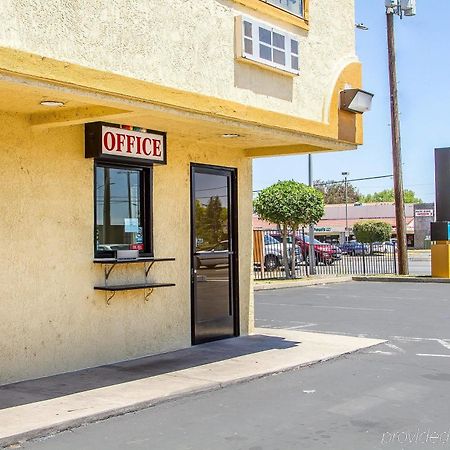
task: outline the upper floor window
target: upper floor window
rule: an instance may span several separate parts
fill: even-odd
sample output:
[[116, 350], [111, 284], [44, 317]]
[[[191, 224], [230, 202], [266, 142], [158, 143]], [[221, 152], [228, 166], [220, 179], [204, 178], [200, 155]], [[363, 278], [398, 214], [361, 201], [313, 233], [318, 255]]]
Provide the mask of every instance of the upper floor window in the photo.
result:
[[248, 17], [237, 16], [236, 20], [237, 52], [237, 57], [277, 69], [295, 75], [299, 75], [299, 42], [297, 37], [280, 29], [273, 28], [271, 25], [260, 22]]
[[304, 9], [303, 0], [261, 0], [279, 8], [287, 11], [295, 15], [300, 17], [304, 17]]

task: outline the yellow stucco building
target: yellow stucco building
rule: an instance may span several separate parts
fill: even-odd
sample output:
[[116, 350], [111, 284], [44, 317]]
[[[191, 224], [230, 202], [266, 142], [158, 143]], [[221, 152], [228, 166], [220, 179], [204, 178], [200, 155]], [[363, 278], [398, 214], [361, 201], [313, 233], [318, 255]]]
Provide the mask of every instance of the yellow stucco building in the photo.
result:
[[307, 0], [291, 2], [280, 0], [171, 0], [65, 1], [5, 0], [2, 4], [3, 25], [0, 29], [0, 238], [2, 254], [0, 261], [0, 383], [7, 383], [164, 352], [223, 337], [248, 334], [253, 330], [252, 256], [252, 157], [353, 149], [362, 142], [361, 116], [338, 108], [341, 90], [361, 87], [361, 69], [354, 50], [354, 0]]

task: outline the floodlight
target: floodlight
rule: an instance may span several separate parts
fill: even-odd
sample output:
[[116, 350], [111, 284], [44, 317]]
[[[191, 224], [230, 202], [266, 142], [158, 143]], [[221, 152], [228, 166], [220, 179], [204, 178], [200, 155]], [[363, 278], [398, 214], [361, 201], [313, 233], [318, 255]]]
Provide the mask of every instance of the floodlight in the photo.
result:
[[364, 91], [360, 89], [346, 89], [340, 92], [340, 109], [361, 114], [370, 110], [374, 94]]

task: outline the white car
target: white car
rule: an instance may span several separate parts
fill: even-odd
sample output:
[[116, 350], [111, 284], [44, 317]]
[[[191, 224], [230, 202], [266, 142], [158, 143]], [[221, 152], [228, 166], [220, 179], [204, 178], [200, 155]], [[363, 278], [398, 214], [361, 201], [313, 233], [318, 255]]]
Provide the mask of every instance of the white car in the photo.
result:
[[393, 252], [395, 248], [395, 244], [389, 241], [384, 241], [386, 242], [376, 242], [372, 244], [371, 243], [372, 252], [375, 253], [389, 253]]

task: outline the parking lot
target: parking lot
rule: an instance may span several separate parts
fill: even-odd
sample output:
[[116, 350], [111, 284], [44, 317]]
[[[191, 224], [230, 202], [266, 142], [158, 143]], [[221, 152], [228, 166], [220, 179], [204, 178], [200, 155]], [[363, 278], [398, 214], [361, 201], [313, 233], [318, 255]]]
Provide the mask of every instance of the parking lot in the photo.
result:
[[81, 449], [168, 449], [267, 450], [308, 449], [352, 450], [433, 448], [450, 446], [450, 329], [450, 288], [445, 284], [351, 282], [339, 284], [256, 292], [256, 324], [261, 327], [298, 329], [304, 331], [373, 337], [389, 340], [385, 344], [313, 366], [181, 399], [63, 433], [51, 439], [25, 444], [25, 448], [50, 450]]

